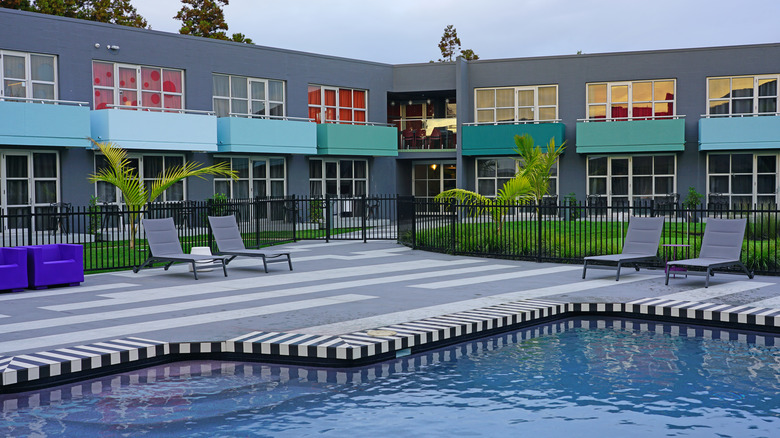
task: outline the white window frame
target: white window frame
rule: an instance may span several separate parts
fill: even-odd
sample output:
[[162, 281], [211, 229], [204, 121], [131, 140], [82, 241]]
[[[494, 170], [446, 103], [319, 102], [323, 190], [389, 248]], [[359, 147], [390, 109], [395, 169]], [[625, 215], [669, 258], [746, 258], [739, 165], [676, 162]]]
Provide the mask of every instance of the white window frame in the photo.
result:
[[[113, 107], [128, 110], [146, 110], [168, 112], [181, 112], [186, 108], [185, 95], [185, 72], [183, 69], [155, 66], [120, 63], [109, 61], [93, 59], [91, 64], [92, 72], [91, 74], [93, 85], [92, 109], [96, 109], [95, 100], [95, 91], [113, 92]], [[181, 92], [175, 92], [164, 91], [162, 87], [159, 92], [161, 101], [159, 107], [145, 105], [143, 100], [144, 93], [153, 94], [157, 91], [142, 90], [142, 68], [155, 69], [159, 69], [162, 76], [164, 70], [179, 72], [181, 77]], [[112, 64], [113, 68], [114, 85], [110, 87], [98, 85], [94, 83], [94, 63]], [[120, 87], [118, 81], [120, 68], [129, 69], [134, 69], [136, 72], [136, 87]], [[122, 105], [121, 100], [122, 90], [133, 90], [138, 96], [138, 105]], [[165, 108], [165, 95], [170, 96], [180, 96], [181, 108]]]
[[[503, 186], [498, 183], [499, 180], [512, 179], [510, 178], [500, 178], [496, 175], [492, 176], [479, 176], [479, 169], [480, 161], [507, 159], [512, 159], [515, 163], [515, 176], [520, 168], [521, 161], [511, 158], [498, 156], [500, 157], [478, 157], [475, 161], [475, 191], [484, 196], [493, 197], [497, 196], [495, 195], [486, 195], [480, 191], [480, 181], [484, 181], [493, 180], [494, 192], [496, 194]], [[561, 160], [557, 160], [556, 163], [551, 170], [550, 181], [554, 182], [555, 188], [554, 193], [549, 191], [545, 197], [559, 196], [560, 188], [558, 173], [558, 168]]]
[[[543, 85], [524, 86], [506, 87], [486, 87], [474, 89], [474, 120], [479, 124], [518, 123], [551, 123], [559, 121], [559, 93], [557, 84], [547, 84]], [[555, 89], [555, 105], [541, 105], [539, 102], [539, 89], [551, 87]], [[499, 90], [512, 90], [513, 96], [513, 105], [498, 107], [496, 96]], [[533, 91], [534, 95], [534, 101], [532, 106], [520, 106], [518, 96], [520, 91]], [[478, 94], [493, 91], [493, 106], [478, 107]], [[514, 115], [512, 120], [497, 120], [497, 116], [498, 110], [512, 110]], [[540, 119], [540, 110], [546, 108], [555, 108], [555, 115], [553, 119], [546, 118]], [[524, 108], [530, 108], [533, 114], [533, 120], [526, 119], [520, 120], [520, 111]], [[492, 121], [480, 121], [480, 113], [487, 114], [492, 111]]]
[[[282, 80], [250, 77], [238, 75], [233, 75], [218, 73], [214, 73], [213, 76], [227, 77], [228, 81], [228, 96], [215, 95], [212, 87], [213, 103], [213, 110], [218, 117], [233, 116], [246, 116], [266, 118], [282, 118], [286, 116], [286, 93], [287, 91], [286, 82]], [[273, 82], [281, 83], [282, 87], [282, 101], [270, 99], [269, 84]], [[246, 96], [233, 96], [233, 81], [241, 81], [246, 80]], [[264, 87], [264, 93], [265, 99], [252, 99], [251, 92], [253, 83], [262, 83]], [[229, 110], [227, 114], [219, 114], [217, 108], [217, 101], [227, 101]], [[258, 114], [252, 111], [252, 102], [263, 102], [264, 105], [263, 114]], [[233, 104], [234, 100], [242, 100], [246, 102], [246, 111], [239, 111]], [[272, 104], [281, 104], [281, 114], [270, 114], [270, 108]]]
[[[780, 114], [780, 74], [766, 74], [764, 75], [746, 75], [728, 76], [708, 77], [706, 82], [707, 86], [706, 94], [707, 98], [706, 109], [706, 115], [710, 115], [726, 117], [731, 116], [758, 115], [775, 115]], [[753, 82], [752, 111], [749, 113], [734, 113], [733, 102], [735, 99], [731, 94], [734, 79], [747, 79], [752, 78]], [[759, 96], [759, 88], [761, 80], [776, 80], [778, 85], [775, 96], [775, 112], [759, 112], [759, 103], [762, 98], [765, 99], [771, 98], [773, 96]], [[729, 94], [724, 97], [718, 97], [714, 98], [710, 97], [711, 81], [729, 79]], [[728, 111], [725, 113], [712, 113], [711, 108], [712, 102], [728, 102]], [[738, 100], [746, 100], [749, 98], [735, 98]]]
[[[21, 99], [35, 99], [34, 90], [36, 84], [52, 85], [54, 92], [51, 100], [58, 100], [58, 61], [57, 56], [39, 53], [10, 51], [6, 50], [0, 50], [0, 101], [7, 97], [11, 101], [15, 96], [6, 96], [5, 89], [5, 82], [7, 78], [5, 77], [4, 62], [6, 56], [15, 56], [25, 58], [25, 78], [12, 78], [10, 79], [23, 81], [22, 85], [25, 89], [25, 96], [15, 97]], [[31, 56], [39, 56], [53, 58], [53, 81], [35, 80], [32, 77]]]
[[[264, 198], [286, 196], [287, 192], [287, 163], [285, 157], [275, 156], [267, 156], [245, 155], [236, 156], [218, 155], [214, 159], [229, 160], [232, 170], [234, 160], [247, 160], [248, 168], [247, 177], [241, 177], [238, 179], [248, 182], [248, 195], [249, 199], [253, 199], [257, 197]], [[217, 189], [219, 184], [227, 184], [229, 193], [224, 193], [228, 198], [233, 199], [235, 196], [236, 189], [235, 185], [238, 181], [223, 177], [215, 176], [213, 183], [213, 193], [223, 193]], [[270, 164], [271, 160], [281, 160], [283, 167], [283, 177], [271, 177], [271, 168]], [[254, 163], [257, 161], [266, 161], [265, 175], [257, 175]], [[283, 186], [283, 190], [281, 195], [272, 195], [272, 187], [274, 182], [281, 182]], [[255, 181], [266, 181], [266, 187], [265, 193], [256, 193], [255, 186]]]
[[[29, 208], [30, 211], [40, 211], [43, 209], [50, 212], [52, 208], [52, 202], [44, 202], [36, 198], [36, 182], [55, 182], [55, 203], [61, 203], [61, 178], [60, 155], [58, 151], [46, 150], [15, 150], [11, 149], [7, 150], [0, 149], [0, 208], [3, 212], [8, 213], [10, 208], [18, 208], [25, 209]], [[10, 179], [18, 181], [26, 180], [27, 184], [28, 197], [25, 203], [9, 205], [8, 198], [8, 184], [9, 179], [6, 161], [8, 156], [23, 156], [27, 157], [27, 177], [14, 177]], [[49, 177], [37, 176], [34, 171], [35, 165], [34, 160], [36, 154], [53, 154], [55, 157], [55, 177]], [[9, 218], [6, 218], [0, 225], [0, 229], [8, 229], [9, 225]]]
[[[333, 123], [356, 124], [368, 124], [369, 118], [368, 110], [369, 106], [369, 91], [365, 89], [329, 86], [317, 84], [309, 84], [308, 87], [319, 87], [320, 91], [320, 105], [307, 104], [307, 108], [319, 107], [319, 119], [313, 120], [318, 123]], [[352, 106], [346, 107], [341, 107], [340, 96], [340, 90], [349, 90], [353, 93]], [[356, 109], [354, 106], [354, 91], [364, 92], [364, 96], [365, 108], [360, 108]], [[325, 106], [325, 91], [335, 91], [335, 106]], [[340, 111], [344, 109], [351, 109], [351, 119], [342, 121], [340, 117]], [[365, 113], [364, 121], [355, 121], [355, 115], [356, 111]], [[330, 108], [334, 109], [336, 119], [328, 119], [326, 110]]]
[[[642, 120], [668, 119], [677, 117], [677, 81], [673, 78], [667, 78], [663, 79], [654, 79], [623, 81], [603, 82], [596, 82], [586, 83], [586, 104], [585, 113], [588, 121], [621, 121], [637, 119]], [[655, 82], [673, 82], [673, 93], [674, 97], [672, 100], [664, 99], [655, 99]], [[636, 84], [652, 83], [651, 100], [633, 101], [633, 89]], [[606, 85], [606, 100], [603, 102], [590, 102], [590, 86]], [[619, 86], [627, 86], [627, 93], [626, 102], [614, 102], [612, 96], [612, 88]], [[627, 117], [612, 117], [612, 104], [624, 103], [628, 106]], [[660, 116], [656, 116], [655, 106], [658, 104], [667, 104], [672, 102], [673, 114]], [[648, 104], [652, 107], [651, 115], [634, 115], [634, 104]], [[605, 114], [604, 118], [595, 117], [591, 116], [591, 109], [600, 106], [605, 106]]]
[[[644, 157], [650, 156], [654, 158], [653, 163], [653, 170], [652, 174], [634, 175], [633, 168], [633, 159], [639, 155], [619, 155], [611, 156], [597, 155], [589, 156], [586, 162], [586, 192], [587, 196], [591, 196], [591, 179], [606, 179], [606, 195], [596, 194], [605, 197], [609, 206], [613, 206], [613, 198], [623, 197], [627, 197], [630, 206], [635, 205], [635, 198], [644, 197], [655, 198], [668, 196], [677, 192], [677, 179], [678, 163], [677, 154], [656, 154], [640, 155]], [[611, 162], [616, 159], [628, 159], [628, 171], [627, 175], [619, 175], [619, 177], [625, 177], [628, 181], [628, 190], [626, 195], [613, 195], [612, 190], [612, 167]], [[633, 185], [633, 180], [635, 176], [648, 176], [652, 178], [652, 194], [646, 195], [634, 194]], [[674, 174], [655, 174], [655, 156], [673, 157], [674, 161]], [[607, 171], [606, 175], [590, 175], [590, 159], [597, 159], [600, 158], [607, 158]], [[655, 179], [672, 177], [672, 191], [669, 193], [656, 193], [655, 186]]]
[[[725, 151], [721, 152], [712, 152], [707, 154], [706, 166], [707, 172], [706, 185], [706, 189], [708, 197], [715, 194], [725, 196], [728, 200], [728, 206], [739, 206], [743, 205], [734, 198], [750, 198], [750, 209], [755, 205], [764, 204], [766, 199], [773, 199], [769, 201], [777, 205], [778, 201], [778, 193], [780, 190], [780, 160], [780, 153], [771, 151], [759, 152], [732, 152]], [[752, 155], [752, 169], [750, 173], [733, 173], [732, 155]], [[710, 160], [712, 155], [725, 155], [729, 156], [729, 173], [710, 173]], [[740, 176], [751, 175], [751, 193], [733, 193], [733, 177]], [[773, 193], [758, 193], [758, 179], [762, 176], [769, 176], [773, 177], [775, 189]], [[758, 157], [774, 157], [775, 172], [759, 172], [758, 167]], [[720, 192], [713, 192], [711, 181], [711, 177], [727, 177], [728, 183], [728, 191]], [[762, 198], [761, 202], [758, 198]]]
[[[365, 195], [370, 196], [370, 188], [369, 184], [370, 178], [370, 169], [368, 159], [350, 158], [335, 158], [331, 159], [319, 158], [309, 158], [309, 170], [313, 161], [320, 161], [321, 169], [321, 177], [311, 177], [311, 171], [309, 171], [310, 195], [317, 197], [311, 190], [312, 184], [320, 184], [320, 192], [323, 197], [327, 194], [326, 190], [327, 186], [326, 182], [329, 180], [335, 180], [336, 184], [337, 194], [331, 196], [360, 196], [362, 195], [342, 195], [341, 188], [342, 181], [351, 181], [353, 194], [355, 193], [356, 181], [363, 181], [365, 185]], [[352, 177], [342, 179], [341, 174], [341, 163], [344, 161], [350, 161], [352, 164]], [[354, 163], [359, 161], [365, 163], [365, 177], [356, 178], [354, 170]], [[327, 178], [326, 169], [327, 171], [327, 163], [336, 163], [336, 178]]]

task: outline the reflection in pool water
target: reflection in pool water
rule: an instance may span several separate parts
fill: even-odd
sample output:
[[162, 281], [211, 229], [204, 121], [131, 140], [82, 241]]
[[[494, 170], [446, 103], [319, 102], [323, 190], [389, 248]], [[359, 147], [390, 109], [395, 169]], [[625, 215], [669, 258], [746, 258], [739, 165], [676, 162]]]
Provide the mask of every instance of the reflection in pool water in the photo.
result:
[[272, 436], [277, 437], [322, 436], [496, 436], [512, 432], [536, 433], [540, 436], [731, 436], [735, 437], [772, 436], [780, 427], [780, 338], [759, 337], [768, 347], [746, 342], [747, 334], [695, 329], [717, 339], [686, 336], [695, 330], [690, 327], [600, 318], [558, 322], [357, 369], [339, 370], [233, 362], [182, 362], [25, 394], [0, 395], [0, 434], [7, 436]]

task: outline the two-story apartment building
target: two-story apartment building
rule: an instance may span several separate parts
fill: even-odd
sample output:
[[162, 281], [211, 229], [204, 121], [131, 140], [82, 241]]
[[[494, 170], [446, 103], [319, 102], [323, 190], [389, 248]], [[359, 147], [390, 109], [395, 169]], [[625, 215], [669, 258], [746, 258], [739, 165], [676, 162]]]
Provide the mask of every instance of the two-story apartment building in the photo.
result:
[[112, 204], [120, 200], [114, 187], [90, 183], [87, 177], [104, 164], [88, 138], [126, 147], [142, 179], [149, 182], [168, 166], [194, 160], [207, 164], [226, 160], [238, 172], [239, 180], [192, 179], [167, 190], [164, 201], [200, 200], [219, 192], [235, 198], [295, 195], [364, 195], [394, 193], [427, 197], [457, 186], [492, 196], [516, 170], [513, 135], [531, 134], [538, 144], [567, 142], [551, 183], [551, 194], [620, 205], [685, 193], [690, 186], [733, 203], [777, 203], [780, 132], [777, 83], [780, 78], [780, 43], [742, 46], [433, 63], [390, 65], [57, 17], [0, 8], [0, 209], [9, 214], [43, 210], [60, 201], [84, 206], [92, 195]]

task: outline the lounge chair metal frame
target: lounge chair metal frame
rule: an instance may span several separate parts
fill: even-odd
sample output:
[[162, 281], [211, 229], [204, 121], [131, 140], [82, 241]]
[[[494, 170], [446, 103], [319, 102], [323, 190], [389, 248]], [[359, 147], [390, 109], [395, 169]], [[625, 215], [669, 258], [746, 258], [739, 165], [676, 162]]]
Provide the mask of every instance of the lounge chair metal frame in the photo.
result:
[[[585, 257], [582, 276], [585, 280], [587, 268], [616, 270], [616, 281], [619, 281], [621, 269], [624, 265], [632, 266], [639, 272], [638, 263], [657, 260], [658, 247], [663, 229], [664, 217], [640, 217], [632, 216], [629, 220], [629, 224], [621, 254], [616, 254]], [[593, 265], [592, 262], [607, 263], [616, 263], [616, 266], [610, 265]]]
[[156, 262], [168, 262], [163, 269], [167, 271], [175, 262], [185, 262], [190, 263], [195, 279], [198, 280], [197, 269], [197, 262], [218, 262], [222, 264], [224, 276], [227, 277], [227, 273], [226, 268], [227, 262], [225, 257], [191, 254], [185, 254], [182, 249], [173, 219], [169, 217], [160, 219], [142, 219], [142, 223], [146, 233], [147, 241], [149, 245], [150, 254], [146, 261], [137, 267], [133, 268], [133, 272], [137, 273], [142, 269]]
[[289, 252], [268, 254], [260, 250], [246, 247], [241, 236], [235, 217], [232, 214], [227, 216], [209, 216], [208, 218], [218, 249], [215, 254], [227, 256], [226, 264], [230, 263], [233, 259], [240, 256], [261, 258], [265, 273], [268, 273], [268, 263], [276, 263], [287, 262], [290, 270], [293, 270], [290, 254]]
[[[671, 261], [667, 262], [666, 277], [665, 284], [668, 285], [671, 267], [677, 267], [687, 269], [686, 274], [691, 275], [705, 276], [705, 288], [709, 287], [709, 278], [714, 275], [713, 269], [737, 266], [751, 279], [755, 278], [753, 272], [749, 271], [740, 260], [741, 251], [743, 242], [747, 219], [721, 219], [711, 218], [707, 220], [699, 256], [698, 258]], [[704, 268], [704, 271], [693, 271], [687, 268]]]

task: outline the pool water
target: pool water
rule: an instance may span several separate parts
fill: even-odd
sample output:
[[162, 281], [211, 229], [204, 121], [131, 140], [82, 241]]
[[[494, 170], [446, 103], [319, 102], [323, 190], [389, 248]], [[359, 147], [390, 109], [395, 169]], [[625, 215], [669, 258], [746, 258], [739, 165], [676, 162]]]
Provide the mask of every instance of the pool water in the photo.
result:
[[[267, 436], [272, 437], [339, 436], [504, 436], [530, 433], [538, 436], [615, 437], [777, 437], [780, 423], [780, 338], [760, 336], [761, 346], [751, 342], [753, 335], [682, 326], [601, 318], [563, 321], [357, 369], [334, 370], [238, 362], [182, 362], [30, 393], [0, 396], [0, 436], [179, 436], [198, 437]], [[715, 340], [693, 335], [703, 333]]]

